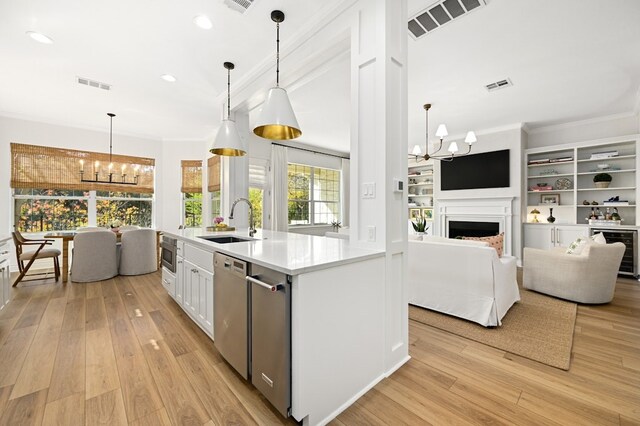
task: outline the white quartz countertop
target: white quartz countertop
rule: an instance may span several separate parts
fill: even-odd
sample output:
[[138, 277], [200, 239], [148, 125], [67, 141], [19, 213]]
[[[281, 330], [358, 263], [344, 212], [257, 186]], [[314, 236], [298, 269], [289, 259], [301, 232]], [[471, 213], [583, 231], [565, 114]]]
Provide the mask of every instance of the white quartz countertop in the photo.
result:
[[291, 275], [295, 275], [359, 261], [384, 256], [384, 251], [356, 247], [347, 240], [292, 233], [263, 230], [258, 230], [253, 241], [222, 244], [212, 242], [198, 237], [205, 236], [227, 236], [232, 235], [244, 238], [249, 238], [247, 228], [229, 232], [209, 232], [200, 228], [190, 228], [181, 230], [163, 231], [164, 235], [171, 236], [207, 250], [219, 252]]

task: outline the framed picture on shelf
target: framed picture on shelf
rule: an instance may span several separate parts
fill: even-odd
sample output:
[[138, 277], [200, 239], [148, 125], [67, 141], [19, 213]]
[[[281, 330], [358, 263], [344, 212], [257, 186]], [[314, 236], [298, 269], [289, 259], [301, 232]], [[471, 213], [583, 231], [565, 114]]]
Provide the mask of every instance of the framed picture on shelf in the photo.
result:
[[541, 197], [541, 204], [546, 205], [559, 205], [560, 203], [560, 194], [542, 194]]
[[432, 220], [433, 216], [433, 209], [431, 208], [423, 208], [422, 211], [422, 217], [427, 220]]
[[412, 208], [410, 209], [409, 210], [409, 215], [411, 220], [414, 220], [420, 217], [421, 217], [421, 209], [417, 208]]

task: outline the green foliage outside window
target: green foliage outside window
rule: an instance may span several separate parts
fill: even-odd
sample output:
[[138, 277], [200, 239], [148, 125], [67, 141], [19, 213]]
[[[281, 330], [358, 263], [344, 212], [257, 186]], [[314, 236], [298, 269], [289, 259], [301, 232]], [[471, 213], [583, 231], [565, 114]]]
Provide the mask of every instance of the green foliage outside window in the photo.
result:
[[184, 223], [186, 227], [198, 227], [202, 226], [202, 193], [184, 193]]
[[263, 190], [256, 188], [249, 188], [249, 199], [253, 207], [254, 213], [254, 226], [257, 228], [263, 228]]
[[336, 170], [314, 167], [296, 164], [288, 164], [288, 220], [290, 225], [306, 225], [329, 224], [340, 220], [340, 172]]

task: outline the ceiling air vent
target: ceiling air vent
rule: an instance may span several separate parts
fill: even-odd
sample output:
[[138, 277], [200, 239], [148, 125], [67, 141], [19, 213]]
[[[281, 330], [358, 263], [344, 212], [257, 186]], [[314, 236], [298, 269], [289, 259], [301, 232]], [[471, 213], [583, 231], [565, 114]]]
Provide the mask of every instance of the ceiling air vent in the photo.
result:
[[425, 9], [413, 15], [408, 22], [408, 28], [410, 33], [414, 39], [418, 39], [432, 31], [452, 21], [457, 19], [475, 9], [486, 5], [486, 0], [444, 0], [432, 4]]
[[241, 13], [243, 13], [253, 4], [254, 0], [224, 0], [224, 4], [228, 7]]
[[504, 88], [508, 87], [513, 86], [513, 84], [510, 79], [507, 78], [487, 85], [485, 86], [488, 91], [490, 92], [498, 90]]
[[78, 84], [84, 85], [96, 88], [102, 89], [107, 91], [111, 90], [112, 86], [112, 85], [85, 78], [81, 77], [77, 77], [77, 80]]

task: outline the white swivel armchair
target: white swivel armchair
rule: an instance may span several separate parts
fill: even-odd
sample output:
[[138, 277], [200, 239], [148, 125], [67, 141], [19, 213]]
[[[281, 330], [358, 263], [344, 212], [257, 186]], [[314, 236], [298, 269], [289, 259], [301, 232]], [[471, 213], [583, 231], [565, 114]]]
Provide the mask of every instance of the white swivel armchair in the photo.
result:
[[74, 245], [71, 272], [71, 280], [74, 282], [91, 282], [105, 280], [118, 275], [118, 270], [116, 250], [116, 236], [113, 232], [97, 231], [78, 232], [74, 237], [73, 244]]
[[610, 244], [588, 244], [580, 255], [564, 253], [566, 249], [548, 250], [543, 250], [532, 248], [524, 248], [523, 265], [523, 286], [528, 289], [560, 298], [581, 303], [594, 304], [609, 303], [613, 298], [619, 268], [626, 248], [623, 243], [617, 242]]
[[137, 230], [131, 230], [122, 233], [121, 239], [120, 262], [119, 271], [121, 275], [141, 275], [157, 271], [157, 254], [156, 231], [152, 229], [139, 229]]

